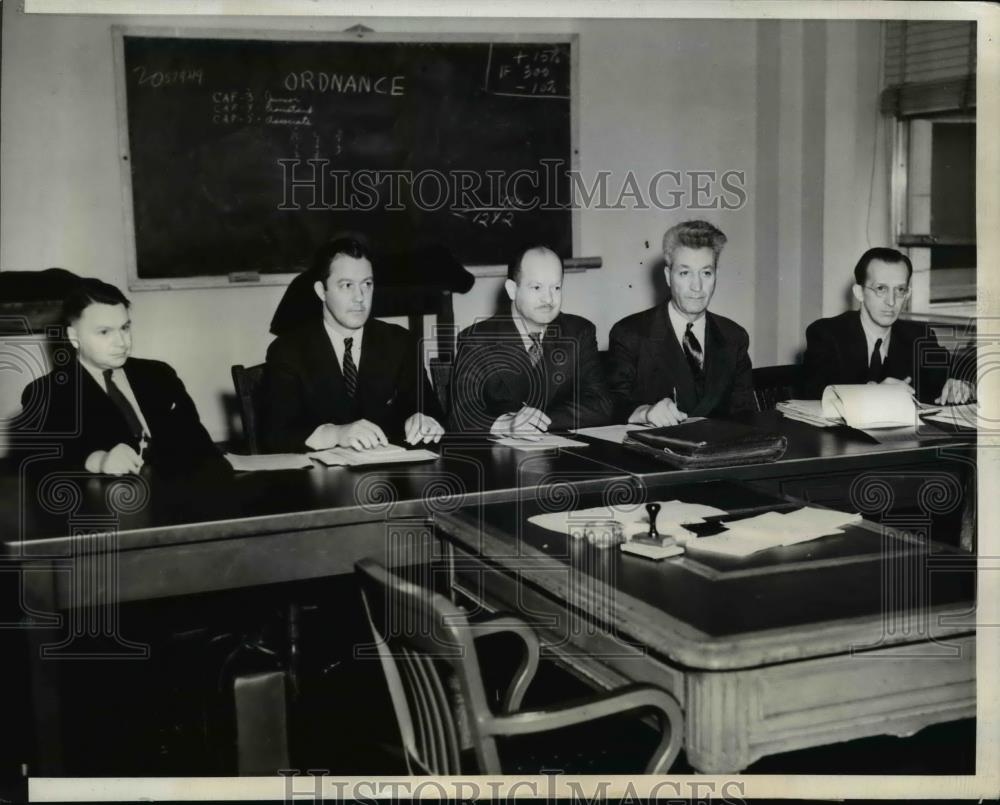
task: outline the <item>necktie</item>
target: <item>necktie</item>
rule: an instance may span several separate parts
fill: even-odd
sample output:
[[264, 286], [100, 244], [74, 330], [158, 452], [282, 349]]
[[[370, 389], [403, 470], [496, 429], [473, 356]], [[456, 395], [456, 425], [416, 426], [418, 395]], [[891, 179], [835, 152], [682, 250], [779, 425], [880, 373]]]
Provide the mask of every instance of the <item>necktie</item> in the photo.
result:
[[107, 393], [112, 401], [124, 416], [128, 427], [133, 436], [137, 441], [141, 439], [143, 432], [143, 427], [132, 405], [112, 379], [112, 369], [106, 369], [102, 372], [104, 379]]
[[699, 378], [702, 374], [704, 363], [704, 354], [701, 345], [692, 330], [693, 324], [689, 322], [686, 328], [683, 339], [683, 349], [691, 370], [695, 378]]
[[881, 346], [884, 340], [880, 338], [876, 340], [870, 359], [868, 375], [869, 381], [877, 382], [881, 382], [882, 378], [882, 371], [883, 367], [881, 353]]
[[531, 342], [529, 349], [529, 356], [532, 368], [536, 368], [542, 358], [541, 333], [530, 333], [529, 338]]
[[356, 392], [358, 379], [358, 371], [352, 353], [353, 338], [344, 338], [343, 375], [348, 394], [353, 398]]

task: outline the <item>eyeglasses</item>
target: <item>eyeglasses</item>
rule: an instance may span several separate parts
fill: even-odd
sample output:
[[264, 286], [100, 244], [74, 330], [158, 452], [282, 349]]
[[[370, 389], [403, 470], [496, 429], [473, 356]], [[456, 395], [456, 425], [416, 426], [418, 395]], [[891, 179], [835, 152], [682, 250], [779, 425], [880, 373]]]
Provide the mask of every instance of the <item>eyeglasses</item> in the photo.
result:
[[894, 297], [904, 299], [910, 295], [911, 289], [909, 285], [903, 286], [897, 286], [893, 287], [885, 284], [878, 284], [873, 286], [869, 285], [863, 286], [874, 292], [880, 298], [886, 298], [889, 294], [890, 290], [894, 291]]

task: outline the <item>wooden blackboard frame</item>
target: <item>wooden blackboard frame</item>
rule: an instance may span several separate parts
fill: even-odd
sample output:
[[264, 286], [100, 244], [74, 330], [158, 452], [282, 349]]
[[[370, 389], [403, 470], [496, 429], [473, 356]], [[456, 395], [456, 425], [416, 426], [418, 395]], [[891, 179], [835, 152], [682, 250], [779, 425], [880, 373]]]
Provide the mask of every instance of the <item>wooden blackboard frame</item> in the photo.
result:
[[[533, 44], [550, 42], [568, 44], [570, 51], [570, 167], [576, 173], [579, 168], [579, 34], [563, 32], [521, 34], [515, 33], [446, 33], [431, 35], [424, 33], [386, 33], [352, 30], [339, 32], [291, 30], [274, 31], [200, 28], [173, 28], [116, 25], [111, 28], [113, 44], [119, 160], [124, 223], [124, 244], [128, 287], [130, 291], [184, 290], [200, 288], [286, 286], [297, 273], [260, 274], [249, 272], [241, 278], [226, 274], [171, 278], [145, 278], [138, 275], [136, 239], [128, 123], [127, 88], [124, 42], [126, 36], [184, 39], [188, 38], [228, 40], [326, 42], [367, 41], [385, 43], [466, 43]], [[579, 211], [574, 205], [571, 209], [571, 238], [573, 255], [580, 254]], [[466, 266], [476, 276], [497, 276], [506, 272], [506, 267], [497, 265]]]

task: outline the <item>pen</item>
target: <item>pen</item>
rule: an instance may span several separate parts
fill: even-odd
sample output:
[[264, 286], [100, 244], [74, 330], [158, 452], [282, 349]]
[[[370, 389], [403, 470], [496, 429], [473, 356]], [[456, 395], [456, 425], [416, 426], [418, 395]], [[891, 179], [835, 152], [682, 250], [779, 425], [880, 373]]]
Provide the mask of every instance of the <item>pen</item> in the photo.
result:
[[140, 449], [138, 455], [142, 460], [144, 451], [148, 444], [148, 439], [147, 434], [143, 433], [140, 439], [139, 445]]

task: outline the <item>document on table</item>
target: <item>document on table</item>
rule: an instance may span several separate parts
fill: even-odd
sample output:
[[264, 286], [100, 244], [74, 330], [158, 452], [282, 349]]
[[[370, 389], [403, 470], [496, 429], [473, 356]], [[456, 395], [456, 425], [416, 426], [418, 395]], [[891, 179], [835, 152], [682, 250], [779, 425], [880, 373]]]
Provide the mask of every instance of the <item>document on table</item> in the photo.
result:
[[689, 550], [704, 551], [738, 557], [746, 556], [766, 549], [792, 545], [840, 533], [843, 527], [862, 521], [860, 515], [813, 507], [805, 507], [799, 510], [787, 513], [769, 512], [725, 524], [726, 530], [720, 534], [698, 539], [689, 543]]
[[984, 428], [986, 424], [979, 412], [978, 403], [973, 402], [964, 404], [940, 407], [937, 411], [923, 418], [925, 422], [935, 423], [972, 429], [977, 428]]
[[588, 443], [575, 440], [556, 434], [543, 434], [539, 440], [532, 440], [509, 436], [494, 439], [494, 443], [499, 445], [527, 451], [552, 449], [566, 447], [587, 447]]
[[[536, 526], [561, 533], [569, 533], [572, 527], [591, 520], [615, 520], [621, 523], [625, 537], [638, 533], [649, 533], [649, 517], [643, 504], [619, 507], [602, 506], [572, 511], [541, 514], [530, 517], [529, 522]], [[705, 517], [724, 515], [726, 511], [710, 506], [672, 500], [661, 502], [656, 524], [658, 532], [683, 538], [693, 536], [682, 526], [704, 522]]]
[[908, 387], [896, 384], [871, 384], [831, 385], [824, 389], [822, 400], [822, 416], [827, 419], [842, 419], [848, 426], [860, 429], [914, 426], [917, 422], [916, 404]]
[[578, 435], [589, 436], [596, 439], [622, 444], [628, 431], [646, 429], [652, 426], [640, 425], [629, 425], [617, 425], [597, 426], [577, 429], [570, 432]]
[[[593, 426], [569, 431], [575, 434], [586, 436], [619, 444], [623, 443], [628, 432], [638, 430], [645, 430], [654, 426], [638, 424], [624, 424], [620, 425]], [[690, 417], [683, 422], [688, 423], [699, 421], [705, 417]]]
[[425, 449], [409, 449], [392, 444], [363, 450], [358, 450], [348, 447], [337, 447], [307, 454], [312, 458], [328, 466], [362, 466], [374, 464], [421, 462], [434, 460], [438, 458], [438, 454]]
[[787, 418], [802, 422], [819, 427], [829, 427], [841, 424], [840, 420], [824, 418], [822, 400], [799, 400], [794, 399], [778, 402], [775, 408]]
[[313, 468], [313, 464], [307, 455], [299, 453], [247, 455], [242, 455], [226, 453], [225, 457], [235, 471], [240, 472]]

